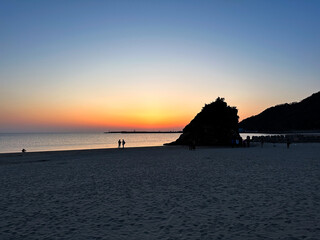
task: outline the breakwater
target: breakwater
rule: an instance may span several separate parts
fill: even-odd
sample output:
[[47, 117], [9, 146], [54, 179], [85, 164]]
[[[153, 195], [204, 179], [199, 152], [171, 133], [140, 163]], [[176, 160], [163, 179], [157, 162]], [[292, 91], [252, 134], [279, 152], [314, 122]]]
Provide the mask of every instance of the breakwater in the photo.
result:
[[286, 135], [282, 135], [262, 136], [253, 136], [251, 140], [253, 142], [263, 142], [280, 143], [284, 143], [288, 141], [288, 140], [291, 142], [301, 143], [316, 142], [320, 142], [320, 135], [313, 135], [305, 134], [307, 135], [301, 134], [290, 134]]

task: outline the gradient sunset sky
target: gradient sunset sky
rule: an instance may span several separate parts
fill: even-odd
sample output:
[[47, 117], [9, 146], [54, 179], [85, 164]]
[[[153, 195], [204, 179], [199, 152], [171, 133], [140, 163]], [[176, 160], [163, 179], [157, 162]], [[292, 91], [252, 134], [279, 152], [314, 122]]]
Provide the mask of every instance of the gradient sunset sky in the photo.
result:
[[259, 113], [270, 106], [287, 102], [299, 101], [320, 90], [320, 1], [313, 0], [305, 1], [288, 0], [246, 1], [200, 1], [175, 0], [167, 1], [120, 1], [31, 1], [0, 0], [0, 132], [96, 131], [119, 130], [180, 130], [200, 111], [204, 104], [214, 101], [218, 96], [224, 97], [227, 103], [238, 108], [240, 120]]

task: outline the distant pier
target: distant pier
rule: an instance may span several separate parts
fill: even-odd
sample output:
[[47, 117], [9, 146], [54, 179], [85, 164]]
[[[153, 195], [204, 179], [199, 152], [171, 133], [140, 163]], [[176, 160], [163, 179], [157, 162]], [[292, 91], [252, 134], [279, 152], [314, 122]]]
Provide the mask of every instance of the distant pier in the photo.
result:
[[125, 134], [162, 134], [166, 133], [164, 134], [171, 133], [182, 133], [182, 131], [109, 131], [107, 132], [103, 132], [106, 133], [110, 133], [108, 134], [112, 133], [112, 134], [116, 133], [120, 134], [118, 133]]

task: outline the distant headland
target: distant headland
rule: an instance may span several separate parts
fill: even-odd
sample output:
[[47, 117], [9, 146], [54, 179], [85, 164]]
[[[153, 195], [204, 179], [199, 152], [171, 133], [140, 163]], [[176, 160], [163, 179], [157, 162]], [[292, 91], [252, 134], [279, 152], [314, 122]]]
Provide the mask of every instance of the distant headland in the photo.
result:
[[109, 133], [115, 134], [113, 133], [129, 134], [152, 134], [150, 133], [155, 134], [170, 133], [182, 133], [182, 131], [107, 131], [109, 132], [105, 132], [103, 133], [107, 133], [111, 134]]
[[239, 127], [242, 132], [264, 132], [268, 133], [297, 132], [319, 132], [320, 128], [320, 92], [317, 92], [299, 102], [297, 102], [282, 104], [268, 108], [259, 114], [245, 119], [239, 123]]

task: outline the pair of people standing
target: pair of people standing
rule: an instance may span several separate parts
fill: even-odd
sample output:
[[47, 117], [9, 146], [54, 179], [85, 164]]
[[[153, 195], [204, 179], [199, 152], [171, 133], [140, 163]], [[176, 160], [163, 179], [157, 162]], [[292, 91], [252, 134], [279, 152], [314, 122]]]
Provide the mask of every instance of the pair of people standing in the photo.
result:
[[126, 143], [124, 139], [122, 139], [122, 142], [119, 138], [118, 143], [118, 148], [120, 148], [121, 147], [121, 143], [122, 144], [122, 148], [124, 148], [125, 144]]

